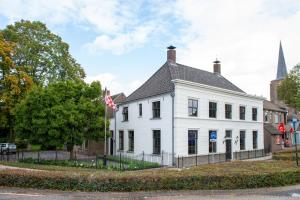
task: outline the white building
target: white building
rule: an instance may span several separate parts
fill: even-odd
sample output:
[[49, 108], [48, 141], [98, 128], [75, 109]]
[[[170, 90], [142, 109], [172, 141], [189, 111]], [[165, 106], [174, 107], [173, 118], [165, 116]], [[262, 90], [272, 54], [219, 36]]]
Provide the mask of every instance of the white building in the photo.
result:
[[160, 160], [163, 152], [168, 153], [172, 157], [164, 160], [164, 164], [170, 165], [181, 162], [182, 165], [192, 165], [196, 163], [214, 162], [255, 157], [262, 154], [264, 148], [263, 133], [263, 98], [247, 94], [221, 75], [221, 66], [219, 61], [214, 61], [214, 73], [209, 72], [176, 63], [176, 54], [175, 47], [168, 47], [168, 61], [140, 87], [127, 97], [126, 101], [120, 104], [116, 116], [116, 122], [112, 119], [110, 128], [115, 134], [115, 153], [121, 152], [125, 154], [135, 155], [148, 154], [155, 156]]

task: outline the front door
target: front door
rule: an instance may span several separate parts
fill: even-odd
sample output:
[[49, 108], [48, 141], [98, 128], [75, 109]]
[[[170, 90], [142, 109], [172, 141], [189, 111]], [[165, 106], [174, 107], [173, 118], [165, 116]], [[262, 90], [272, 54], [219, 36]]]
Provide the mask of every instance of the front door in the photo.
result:
[[232, 149], [231, 148], [232, 144], [231, 139], [226, 139], [226, 154], [225, 152], [226, 156], [225, 154], [226, 158], [226, 161], [228, 161], [232, 159]]

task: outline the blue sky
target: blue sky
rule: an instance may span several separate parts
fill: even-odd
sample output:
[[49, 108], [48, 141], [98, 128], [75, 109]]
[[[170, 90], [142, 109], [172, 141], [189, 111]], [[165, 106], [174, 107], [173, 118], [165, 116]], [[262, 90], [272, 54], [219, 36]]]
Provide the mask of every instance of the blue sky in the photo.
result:
[[298, 54], [300, 50], [299, 39], [300, 29], [298, 25], [300, 20], [300, 2], [296, 0], [181, 0], [172, 1], [156, 0], [151, 1], [101, 0], [54, 0], [50, 1], [32, 0], [0, 0], [0, 29], [20, 19], [37, 20], [44, 22], [50, 30], [62, 37], [65, 42], [69, 43], [71, 53], [86, 71], [87, 76], [86, 81], [99, 80], [114, 93], [124, 91], [127, 95], [139, 86], [161, 66], [166, 60], [166, 47], [171, 44], [177, 47], [177, 62], [210, 71], [212, 71], [212, 62], [217, 57], [222, 61], [222, 74], [242, 89], [249, 93], [269, 97], [269, 82], [275, 78], [278, 53], [279, 41], [282, 41], [288, 69], [300, 62]]

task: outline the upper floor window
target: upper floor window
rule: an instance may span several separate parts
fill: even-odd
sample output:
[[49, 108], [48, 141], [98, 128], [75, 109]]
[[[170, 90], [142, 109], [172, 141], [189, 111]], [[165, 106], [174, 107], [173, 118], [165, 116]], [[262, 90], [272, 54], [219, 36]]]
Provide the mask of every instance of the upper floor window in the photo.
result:
[[142, 104], [140, 102], [139, 107], [139, 115], [141, 118], [142, 114]]
[[245, 148], [246, 142], [245, 144], [246, 140], [245, 142], [246, 136], [246, 132], [243, 130], [241, 130], [240, 133], [240, 150], [245, 150]]
[[123, 107], [123, 113], [122, 111], [123, 117], [123, 121], [128, 121], [128, 107]]
[[232, 105], [228, 104], [225, 104], [225, 118], [228, 119], [232, 119]]
[[257, 121], [257, 108], [252, 108], [252, 119], [253, 121]]
[[245, 116], [246, 110], [245, 106], [240, 106], [239, 108], [239, 112], [240, 120], [245, 120]]
[[153, 118], [160, 118], [160, 101], [155, 101], [157, 102], [152, 102], [152, 108], [153, 114]]
[[216, 118], [217, 114], [217, 103], [215, 102], [209, 102], [209, 117], [212, 118]]
[[198, 114], [198, 100], [189, 99], [188, 102], [188, 108], [189, 116], [197, 116]]

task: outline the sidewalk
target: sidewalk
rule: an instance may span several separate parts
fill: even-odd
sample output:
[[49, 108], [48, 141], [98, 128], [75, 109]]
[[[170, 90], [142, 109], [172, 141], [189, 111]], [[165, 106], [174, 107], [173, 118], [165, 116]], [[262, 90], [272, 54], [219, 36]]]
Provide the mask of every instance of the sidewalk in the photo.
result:
[[250, 159], [242, 160], [243, 161], [257, 161], [268, 160], [272, 160], [272, 152], [270, 155], [262, 157]]

